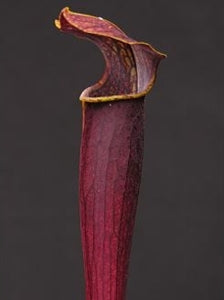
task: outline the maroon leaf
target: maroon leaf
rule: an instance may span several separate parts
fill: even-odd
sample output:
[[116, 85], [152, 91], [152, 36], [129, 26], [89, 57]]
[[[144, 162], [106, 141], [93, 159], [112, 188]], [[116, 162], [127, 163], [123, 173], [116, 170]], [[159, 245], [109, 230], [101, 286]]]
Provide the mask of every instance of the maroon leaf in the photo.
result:
[[126, 285], [129, 259], [141, 176], [143, 151], [144, 105], [144, 96], [152, 87], [156, 77], [156, 73], [159, 62], [165, 55], [157, 51], [149, 44], [142, 42], [138, 42], [130, 38], [115, 25], [108, 21], [101, 18], [72, 12], [66, 7], [60, 14], [55, 24], [62, 32], [69, 32], [80, 38], [85, 38], [94, 42], [103, 53], [106, 64], [105, 72], [99, 82], [83, 91], [79, 99], [83, 102], [83, 126], [80, 165], [80, 212], [86, 286], [86, 300], [124, 300]]

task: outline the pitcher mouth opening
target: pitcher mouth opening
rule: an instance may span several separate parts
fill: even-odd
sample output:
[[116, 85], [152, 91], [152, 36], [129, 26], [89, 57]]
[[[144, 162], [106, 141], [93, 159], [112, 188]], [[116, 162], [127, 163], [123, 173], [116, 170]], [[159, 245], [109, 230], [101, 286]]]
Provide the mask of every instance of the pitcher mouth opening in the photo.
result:
[[156, 50], [149, 43], [135, 41], [134, 39], [130, 38], [118, 27], [114, 24], [102, 18], [73, 12], [71, 12], [67, 6], [61, 12], [58, 20], [55, 20], [55, 25], [59, 30], [73, 34], [78, 37], [87, 39], [95, 43], [102, 53], [105, 61], [105, 69], [101, 78], [98, 82], [84, 90], [80, 96], [80, 100], [86, 102], [100, 102], [140, 98], [146, 95], [152, 88], [154, 84], [159, 63], [166, 55]]

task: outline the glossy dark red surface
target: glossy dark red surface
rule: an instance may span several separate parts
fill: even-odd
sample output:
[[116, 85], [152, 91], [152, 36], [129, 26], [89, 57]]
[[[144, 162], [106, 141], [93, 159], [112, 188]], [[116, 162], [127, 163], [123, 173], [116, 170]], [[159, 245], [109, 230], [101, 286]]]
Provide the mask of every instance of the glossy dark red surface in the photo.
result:
[[84, 257], [86, 286], [86, 300], [124, 300], [129, 258], [141, 175], [143, 150], [143, 129], [144, 99], [140, 100], [120, 101], [113, 103], [102, 103], [86, 104], [84, 127], [82, 138], [80, 169], [80, 204], [82, 237]]

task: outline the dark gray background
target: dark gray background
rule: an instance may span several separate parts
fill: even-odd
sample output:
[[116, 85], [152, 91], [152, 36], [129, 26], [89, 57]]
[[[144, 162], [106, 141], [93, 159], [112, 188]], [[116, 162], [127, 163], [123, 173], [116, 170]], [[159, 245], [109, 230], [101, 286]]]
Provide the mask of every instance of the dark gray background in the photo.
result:
[[100, 77], [104, 68], [102, 56], [96, 47], [89, 43], [58, 32], [52, 23], [62, 7], [69, 5], [74, 10], [104, 17], [116, 23], [133, 38], [149, 42], [158, 49], [168, 54], [168, 59], [161, 63], [156, 85], [146, 100], [146, 119], [144, 167], [131, 261], [127, 300], [221, 300], [224, 296], [224, 255], [223, 152], [224, 148], [223, 137], [224, 117], [222, 90], [221, 65], [223, 58], [223, 11], [221, 1], [195, 0], [182, 1], [148, 0], [126, 1], [81, 0], [73, 1], [52, 0], [44, 1], [1, 1], [0, 70], [0, 291], [0, 300], [84, 300], [84, 288], [78, 214], [78, 164], [81, 127], [81, 106], [78, 100], [81, 91]]

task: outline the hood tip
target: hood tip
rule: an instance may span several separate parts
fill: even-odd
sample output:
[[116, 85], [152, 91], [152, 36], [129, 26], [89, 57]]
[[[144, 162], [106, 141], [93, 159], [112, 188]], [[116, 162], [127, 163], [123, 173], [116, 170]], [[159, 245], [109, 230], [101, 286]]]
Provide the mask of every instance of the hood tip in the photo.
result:
[[61, 25], [60, 20], [56, 19], [55, 21], [54, 19], [54, 24], [56, 27], [57, 28], [60, 30], [61, 29]]

